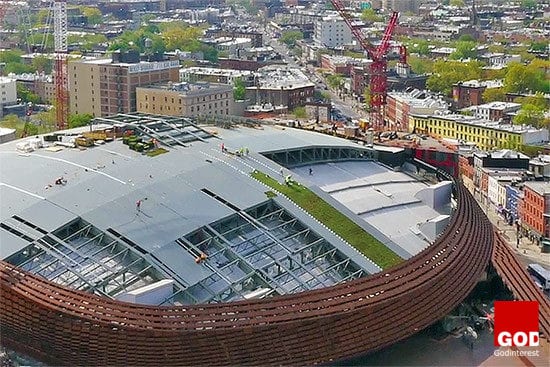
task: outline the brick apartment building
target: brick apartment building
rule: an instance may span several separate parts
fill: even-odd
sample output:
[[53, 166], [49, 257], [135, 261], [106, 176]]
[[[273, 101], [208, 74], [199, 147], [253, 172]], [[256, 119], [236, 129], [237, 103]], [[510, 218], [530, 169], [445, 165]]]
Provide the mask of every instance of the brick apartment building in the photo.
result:
[[460, 82], [454, 85], [453, 86], [453, 99], [455, 107], [459, 109], [476, 105], [479, 105], [483, 103], [482, 95], [484, 91], [488, 88], [495, 88], [502, 87], [503, 85], [502, 81], [484, 81], [470, 80], [472, 81]]
[[524, 233], [533, 237], [534, 239], [539, 240], [541, 236], [546, 238], [550, 237], [550, 183], [546, 182], [541, 182], [532, 181], [524, 183], [523, 198], [520, 203], [519, 215]]
[[143, 62], [138, 59], [131, 62], [120, 62], [109, 59], [99, 59], [70, 62], [68, 67], [69, 79], [70, 113], [87, 113], [98, 117], [131, 112], [136, 110], [136, 87], [159, 82], [179, 82], [179, 61], [167, 61]]

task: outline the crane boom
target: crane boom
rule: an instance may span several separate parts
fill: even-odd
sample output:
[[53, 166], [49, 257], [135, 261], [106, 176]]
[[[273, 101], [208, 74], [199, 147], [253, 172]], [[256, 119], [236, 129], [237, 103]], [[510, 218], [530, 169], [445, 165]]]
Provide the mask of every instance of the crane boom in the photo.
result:
[[[393, 12], [386, 27], [380, 44], [375, 48], [371, 43], [366, 40], [361, 31], [359, 26], [353, 23], [351, 17], [346, 10], [341, 0], [330, 0], [336, 10], [350, 29], [351, 32], [372, 61], [369, 67], [369, 79], [370, 99], [369, 103], [370, 111], [370, 124], [376, 130], [380, 130], [384, 127], [383, 107], [386, 103], [387, 89], [387, 64], [386, 55], [390, 47], [390, 42], [398, 20], [398, 12]], [[406, 62], [406, 53], [401, 55], [401, 60]]]
[[56, 120], [58, 129], [62, 130], [67, 127], [68, 117], [68, 76], [67, 53], [68, 49], [67, 40], [67, 17], [66, 0], [54, 0], [54, 34], [55, 56], [55, 78], [56, 100]]

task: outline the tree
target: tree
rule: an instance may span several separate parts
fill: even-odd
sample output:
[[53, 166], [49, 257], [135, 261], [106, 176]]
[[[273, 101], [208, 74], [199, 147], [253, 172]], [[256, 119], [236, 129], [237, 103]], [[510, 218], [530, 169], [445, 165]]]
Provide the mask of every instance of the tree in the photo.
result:
[[429, 47], [429, 43], [427, 40], [423, 39], [419, 39], [412, 42], [407, 45], [407, 50], [410, 54], [415, 53], [421, 55], [428, 55], [430, 51]]
[[307, 113], [305, 107], [296, 107], [292, 112], [293, 116], [297, 118], [307, 118]]
[[377, 15], [375, 11], [371, 8], [367, 9], [362, 10], [361, 18], [363, 21], [371, 23], [377, 22], [381, 22], [383, 19], [381, 16]]
[[419, 57], [413, 55], [409, 55], [408, 58], [408, 63], [410, 66], [412, 71], [417, 74], [427, 74], [432, 72], [433, 66], [433, 62], [432, 60], [427, 58]]
[[91, 114], [71, 114], [70, 116], [69, 114], [68, 122], [69, 128], [73, 128], [85, 126], [89, 125], [93, 117]]
[[52, 73], [53, 63], [52, 59], [44, 56], [38, 56], [34, 57], [31, 64], [34, 69], [38, 72], [42, 72], [46, 74], [50, 74]]
[[283, 32], [280, 38], [280, 42], [284, 43], [289, 47], [293, 48], [295, 45], [297, 40], [302, 39], [303, 39], [304, 35], [301, 31], [293, 30], [289, 30], [291, 31], [287, 31]]
[[504, 101], [505, 99], [506, 94], [503, 88], [486, 88], [482, 95], [482, 100], [486, 103], [497, 101]]
[[462, 34], [458, 39], [458, 41], [465, 42], [476, 42], [475, 38], [472, 35], [468, 34]]
[[455, 45], [456, 50], [449, 57], [454, 60], [473, 59], [477, 57], [477, 50], [476, 46], [477, 46], [476, 42], [468, 41], [457, 41]]
[[544, 127], [548, 128], [548, 120], [545, 124], [544, 111], [538, 108], [539, 107], [529, 104], [524, 104], [518, 113], [513, 119], [513, 123], [519, 125], [529, 125], [534, 126], [540, 128]]
[[88, 25], [89, 24], [94, 25], [99, 24], [102, 22], [102, 18], [103, 16], [101, 12], [98, 8], [90, 7], [81, 7], [80, 9], [82, 14], [86, 17]]
[[438, 60], [434, 62], [432, 74], [428, 77], [427, 84], [427, 88], [433, 91], [442, 93], [446, 95], [450, 95], [453, 85], [461, 81], [464, 81], [476, 79], [480, 79], [482, 74], [481, 63], [478, 61], [470, 61], [466, 63], [458, 61]]
[[465, 5], [464, 0], [450, 0], [449, 4], [452, 6], [461, 7], [463, 7]]
[[544, 69], [548, 67], [550, 63], [546, 61], [535, 59], [530, 64], [526, 65], [518, 63], [513, 63], [508, 66], [506, 75], [504, 79], [504, 85], [507, 92], [521, 93], [524, 92], [535, 92], [539, 91], [543, 92], [548, 91], [549, 86], [549, 82], [546, 78]]
[[13, 73], [14, 74], [34, 73], [36, 71], [35, 70], [32, 66], [20, 63], [7, 63], [5, 67], [4, 68], [4, 73], [7, 74]]
[[1, 51], [0, 54], [0, 62], [8, 64], [9, 63], [21, 63], [22, 61], [21, 56], [23, 53], [22, 51], [14, 49], [15, 50], [11, 50]]
[[532, 9], [536, 8], [537, 4], [537, 0], [522, 0], [521, 3], [521, 7], [525, 9]]
[[371, 96], [371, 94], [370, 87], [366, 87], [363, 94], [365, 106], [367, 110], [370, 110]]
[[246, 96], [246, 87], [244, 81], [240, 78], [236, 78], [234, 82], [234, 86], [233, 93], [234, 100], [244, 100]]
[[548, 42], [542, 42], [532, 41], [530, 45], [530, 49], [531, 51], [540, 52], [545, 52], [548, 48], [549, 45]]
[[550, 102], [547, 101], [543, 93], [541, 92], [537, 92], [534, 96], [520, 97], [516, 98], [515, 101], [516, 103], [520, 103], [523, 105], [530, 105], [534, 106], [540, 110], [543, 111], [550, 109]]
[[34, 104], [36, 104], [40, 103], [40, 98], [37, 94], [33, 93], [29, 90], [20, 84], [16, 84], [17, 93], [17, 97], [20, 98], [22, 102], [26, 103], [30, 102]]
[[331, 74], [326, 77], [326, 82], [328, 86], [334, 89], [338, 89], [342, 87], [344, 83], [343, 75], [339, 74]]

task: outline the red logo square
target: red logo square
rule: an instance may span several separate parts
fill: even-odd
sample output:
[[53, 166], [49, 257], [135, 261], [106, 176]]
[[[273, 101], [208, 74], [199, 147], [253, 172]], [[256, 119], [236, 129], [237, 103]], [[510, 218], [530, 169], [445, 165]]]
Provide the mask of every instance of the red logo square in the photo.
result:
[[494, 346], [538, 346], [539, 316], [539, 304], [535, 301], [495, 301], [494, 306]]

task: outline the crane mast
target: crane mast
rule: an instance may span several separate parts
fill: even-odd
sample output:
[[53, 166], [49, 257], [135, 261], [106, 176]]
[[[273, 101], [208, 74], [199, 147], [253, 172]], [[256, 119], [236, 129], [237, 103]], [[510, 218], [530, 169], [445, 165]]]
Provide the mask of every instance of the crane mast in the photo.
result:
[[54, 0], [54, 35], [55, 57], [55, 82], [56, 104], [56, 114], [57, 128], [61, 130], [67, 128], [68, 116], [68, 76], [67, 53], [68, 49], [67, 42], [67, 17], [66, 0]]
[[[341, 0], [331, 0], [331, 3], [350, 29], [353, 35], [372, 61], [369, 67], [369, 79], [370, 99], [369, 103], [370, 111], [370, 125], [376, 130], [382, 130], [384, 126], [383, 108], [386, 103], [387, 89], [387, 60], [386, 56], [390, 47], [390, 43], [393, 32], [397, 24], [398, 16], [398, 12], [393, 12], [386, 27], [380, 44], [376, 47], [366, 40], [361, 31], [360, 26], [352, 22], [352, 18], [346, 10]], [[406, 51], [404, 46], [400, 47], [401, 62], [406, 63]]]

